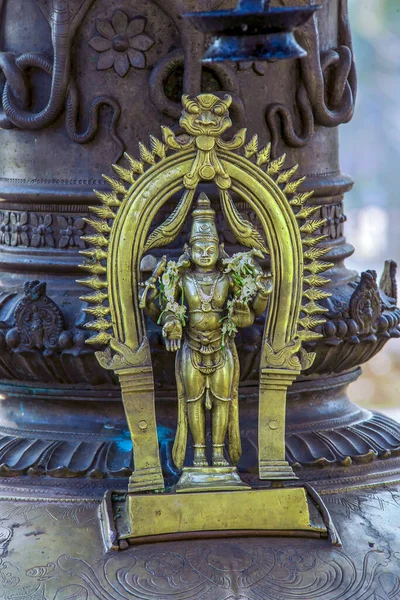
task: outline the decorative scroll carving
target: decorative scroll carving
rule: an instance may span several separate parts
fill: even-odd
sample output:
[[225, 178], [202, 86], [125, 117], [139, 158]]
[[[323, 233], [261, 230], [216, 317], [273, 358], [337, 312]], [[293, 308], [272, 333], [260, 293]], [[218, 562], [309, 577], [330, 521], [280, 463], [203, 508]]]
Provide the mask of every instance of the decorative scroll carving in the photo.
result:
[[349, 311], [350, 317], [356, 321], [359, 327], [360, 334], [370, 334], [376, 332], [378, 319], [381, 313], [381, 302], [377, 282], [377, 272], [370, 270], [361, 274], [361, 280], [350, 301]]
[[[370, 550], [346, 555], [346, 551], [311, 545], [305, 548], [304, 543], [292, 542], [290, 548], [284, 548], [271, 542], [242, 539], [192, 542], [182, 542], [173, 549], [167, 544], [141, 546], [115, 558], [109, 556], [100, 566], [69, 554], [63, 554], [55, 561], [56, 569], [51, 582], [41, 579], [41, 573], [48, 571], [51, 566], [34, 566], [24, 572], [31, 580], [22, 587], [21, 574], [11, 564], [9, 572], [18, 574], [18, 586], [15, 590], [19, 598], [30, 598], [39, 597], [45, 600], [58, 600], [58, 597], [84, 599], [93, 596], [110, 600], [118, 593], [122, 600], [128, 600], [149, 598], [161, 600], [177, 594], [181, 600], [215, 598], [233, 598], [235, 593], [238, 598], [274, 600], [278, 598], [301, 599], [304, 595], [303, 590], [307, 590], [307, 600], [318, 600], [323, 597], [332, 600], [348, 595], [354, 600], [366, 598], [395, 598], [399, 589], [398, 564], [398, 553], [381, 544], [370, 543]], [[344, 503], [353, 501], [351, 497], [343, 496]]]
[[[316, 358], [309, 372], [318, 373], [337, 373], [348, 370], [368, 361], [378, 352], [389, 339], [400, 337], [400, 311], [395, 304], [395, 299], [383, 290], [379, 290], [376, 281], [376, 272], [367, 270], [358, 280], [342, 286], [340, 296], [328, 298], [324, 304], [327, 309], [325, 323], [320, 330], [324, 336], [311, 347], [316, 353]], [[382, 281], [384, 286], [389, 293], [396, 292], [390, 276], [395, 274], [395, 269], [391, 265], [391, 261], [386, 261]]]
[[32, 281], [25, 283], [24, 288], [25, 296], [18, 304], [15, 311], [15, 319], [18, 332], [22, 346], [29, 349], [33, 348], [50, 350], [54, 348], [58, 345], [58, 339], [61, 332], [64, 328], [64, 321], [62, 313], [58, 307], [46, 294], [46, 282]]

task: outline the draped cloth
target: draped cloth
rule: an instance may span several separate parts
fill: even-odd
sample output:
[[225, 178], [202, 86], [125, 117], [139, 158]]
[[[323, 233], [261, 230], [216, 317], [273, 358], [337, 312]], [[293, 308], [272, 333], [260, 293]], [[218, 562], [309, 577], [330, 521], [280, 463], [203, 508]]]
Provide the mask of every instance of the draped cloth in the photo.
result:
[[[175, 367], [178, 401], [178, 421], [176, 434], [172, 453], [173, 461], [178, 468], [182, 469], [185, 460], [188, 437], [188, 428], [187, 401], [194, 401], [209, 402], [207, 408], [211, 408], [211, 402], [207, 397], [208, 389], [203, 389], [198, 399], [186, 399], [182, 373], [182, 358], [188, 359], [187, 354], [193, 352], [185, 340], [182, 347], [177, 353]], [[242, 453], [241, 445], [239, 419], [239, 407], [238, 390], [240, 369], [238, 355], [235, 343], [232, 338], [227, 338], [226, 345], [232, 356], [234, 365], [232, 383], [229, 398], [218, 398], [221, 400], [229, 400], [228, 444], [228, 451], [231, 462], [235, 465], [238, 461]], [[222, 358], [224, 353], [223, 348], [220, 351]]]

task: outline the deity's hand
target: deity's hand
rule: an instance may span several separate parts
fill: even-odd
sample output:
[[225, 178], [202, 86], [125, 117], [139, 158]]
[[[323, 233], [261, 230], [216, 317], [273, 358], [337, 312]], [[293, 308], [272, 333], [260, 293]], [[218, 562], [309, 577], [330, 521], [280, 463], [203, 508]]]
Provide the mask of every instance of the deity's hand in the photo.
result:
[[258, 276], [256, 281], [256, 285], [259, 291], [258, 292], [259, 296], [260, 296], [264, 298], [268, 297], [271, 293], [273, 288], [272, 278], [272, 274], [263, 274]]
[[139, 283], [139, 287], [144, 288], [140, 298], [139, 307], [143, 309], [155, 299], [158, 293], [156, 284], [157, 282], [156, 278], [152, 276], [147, 281], [143, 283]]
[[164, 338], [167, 351], [175, 352], [180, 349], [181, 345], [182, 331], [182, 325], [178, 319], [172, 319], [167, 321], [164, 325], [162, 329], [162, 334]]
[[247, 303], [234, 300], [233, 305], [232, 319], [237, 327], [241, 327], [241, 328], [250, 326], [254, 322], [254, 317], [252, 313], [248, 304]]
[[161, 259], [157, 263], [150, 278], [144, 283], [139, 283], [140, 287], [144, 288], [140, 298], [139, 308], [143, 309], [148, 308], [154, 301], [158, 293], [157, 286], [157, 282], [164, 272], [167, 264], [167, 256], [163, 255]]

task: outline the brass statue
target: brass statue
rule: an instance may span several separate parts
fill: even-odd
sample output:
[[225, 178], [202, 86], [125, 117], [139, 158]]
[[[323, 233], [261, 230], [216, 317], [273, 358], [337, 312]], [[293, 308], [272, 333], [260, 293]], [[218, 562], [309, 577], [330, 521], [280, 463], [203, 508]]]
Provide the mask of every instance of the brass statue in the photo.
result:
[[[90, 207], [95, 217], [86, 219], [94, 232], [83, 237], [90, 247], [82, 251], [87, 260], [81, 266], [90, 276], [79, 282], [92, 290], [81, 299], [88, 304], [83, 310], [94, 318], [85, 325], [95, 334], [86, 342], [104, 347], [95, 353], [102, 367], [113, 370], [119, 378], [128, 425], [133, 443], [135, 469], [130, 478], [121, 526], [114, 520], [121, 536], [136, 538], [182, 532], [255, 530], [292, 531], [326, 535], [326, 527], [312, 523], [304, 487], [282, 487], [284, 482], [298, 479], [285, 456], [286, 391], [299, 374], [311, 366], [316, 355], [303, 345], [322, 336], [316, 329], [323, 323], [326, 309], [318, 303], [330, 295], [324, 273], [333, 265], [325, 259], [330, 248], [319, 245], [326, 237], [321, 231], [327, 220], [313, 216], [320, 207], [311, 200], [312, 192], [299, 190], [305, 177], [295, 178], [298, 166], [285, 167], [285, 156], [271, 158], [271, 144], [259, 148], [256, 134], [246, 143], [246, 130], [240, 130], [230, 138], [224, 137], [232, 124], [228, 111], [233, 98], [202, 94], [195, 98], [183, 95], [180, 124], [185, 135], [176, 135], [172, 129], [162, 127], [163, 140], [150, 136], [150, 149], [140, 143], [138, 159], [126, 154], [126, 166], [113, 165], [118, 179], [104, 176], [112, 190], [97, 192], [102, 205]], [[238, 402], [239, 364], [234, 338], [238, 328], [247, 327], [267, 309], [260, 355], [258, 417], [258, 478], [278, 484], [273, 489], [252, 489], [240, 479], [235, 466], [241, 454]], [[146, 315], [161, 326], [167, 352], [176, 352], [176, 374], [178, 398], [178, 423], [171, 457], [182, 473], [172, 490], [166, 489], [160, 459], [153, 370]], [[219, 242], [214, 211], [207, 196], [197, 188], [205, 181], [213, 188], [215, 207], [226, 221], [238, 244], [246, 250], [229, 257]], [[162, 257], [158, 262], [150, 253], [175, 241], [192, 212], [192, 232], [181, 257], [176, 261]], [[177, 207], [154, 229], [150, 228], [161, 209], [179, 193]], [[114, 504], [113, 513], [103, 512], [103, 535], [113, 545]], [[259, 224], [257, 228], [241, 214], [233, 195], [255, 212]], [[185, 465], [189, 431], [194, 442], [193, 465]], [[206, 414], [210, 412], [212, 451], [209, 455], [206, 446]], [[268, 252], [271, 273], [265, 273], [260, 262]], [[154, 266], [151, 277], [142, 281], [145, 264]]]
[[[201, 192], [192, 215], [193, 220], [190, 240], [178, 262], [170, 261], [167, 267], [163, 258], [164, 272], [159, 279], [159, 304], [155, 303], [155, 277], [151, 278], [153, 293], [147, 296], [146, 309], [151, 318], [162, 325], [162, 334], [168, 351], [176, 352], [176, 375], [179, 405], [177, 430], [173, 451], [173, 458], [176, 465], [182, 469], [185, 460], [188, 432], [189, 428], [193, 438], [194, 457], [193, 467], [208, 467], [206, 452], [206, 410], [211, 410], [212, 432], [212, 467], [227, 467], [229, 463], [224, 456], [225, 439], [228, 432], [229, 458], [234, 465], [240, 459], [241, 451], [238, 405], [239, 362], [234, 337], [238, 327], [246, 327], [252, 324], [255, 318], [265, 311], [272, 288], [271, 275], [265, 275], [253, 256], [264, 258], [260, 250], [237, 254], [230, 260], [219, 241], [215, 221], [215, 214], [206, 195]], [[146, 282], [145, 291], [150, 288]]]
[[[224, 455], [226, 437], [230, 462], [235, 465], [241, 454], [238, 408], [239, 370], [234, 338], [238, 327], [246, 327], [268, 307], [261, 348], [258, 423], [258, 472], [260, 480], [281, 481], [297, 479], [285, 456], [286, 390], [302, 371], [310, 368], [316, 355], [303, 345], [317, 340], [322, 334], [316, 330], [324, 321], [325, 308], [318, 303], [330, 295], [324, 272], [333, 265], [325, 259], [330, 247], [319, 245], [326, 237], [321, 231], [327, 219], [314, 217], [320, 207], [311, 198], [313, 192], [299, 190], [305, 178], [296, 176], [298, 166], [285, 167], [285, 156], [271, 157], [271, 144], [260, 147], [256, 134], [247, 142], [244, 128], [229, 138], [231, 97], [201, 94], [195, 98], [183, 95], [180, 123], [185, 135], [176, 135], [172, 129], [162, 127], [162, 140], [150, 135], [150, 148], [140, 143], [138, 159], [127, 154], [125, 166], [113, 165], [118, 178], [104, 177], [112, 189], [96, 193], [102, 205], [90, 207], [94, 216], [86, 220], [94, 232], [83, 237], [90, 247], [82, 251], [87, 260], [81, 266], [90, 276], [79, 282], [92, 291], [81, 299], [89, 304], [84, 310], [94, 318], [85, 325], [94, 335], [86, 342], [103, 346], [96, 354], [101, 365], [114, 371], [119, 378], [129, 429], [132, 437], [135, 469], [129, 482], [129, 494], [165, 490], [158, 441], [153, 369], [145, 313], [161, 325], [167, 351], [177, 353], [178, 424], [172, 458], [182, 472], [179, 491], [211, 489], [216, 492], [243, 483]], [[164, 248], [176, 239], [193, 210], [193, 224], [190, 240], [178, 262], [162, 257], [149, 280], [144, 283], [140, 261], [154, 249]], [[202, 181], [213, 187], [215, 201], [219, 197], [220, 209], [238, 244], [248, 250], [229, 257], [219, 245], [214, 213], [207, 198], [197, 190]], [[150, 226], [161, 210], [177, 193], [181, 196], [175, 208], [153, 231]], [[207, 410], [211, 411], [212, 466], [208, 465], [205, 443]], [[257, 214], [258, 229], [241, 215], [233, 195]], [[194, 441], [194, 459], [192, 467], [184, 467], [189, 429]], [[258, 261], [268, 252], [272, 276], [264, 273]]]

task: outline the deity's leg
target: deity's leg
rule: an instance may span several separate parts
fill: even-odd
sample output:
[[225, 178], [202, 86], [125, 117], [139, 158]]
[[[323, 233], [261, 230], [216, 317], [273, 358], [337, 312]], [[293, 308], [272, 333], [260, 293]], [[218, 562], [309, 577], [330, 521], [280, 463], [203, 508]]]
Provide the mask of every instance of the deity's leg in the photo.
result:
[[212, 443], [213, 447], [212, 456], [212, 462], [213, 466], [229, 466], [224, 456], [224, 449], [229, 419], [231, 399], [235, 365], [231, 349], [227, 346], [224, 353], [224, 365], [216, 370], [210, 378], [211, 384], [211, 390], [213, 398], [212, 405]]
[[194, 449], [194, 457], [193, 466], [208, 466], [208, 462], [206, 456], [205, 412], [203, 398], [200, 398], [199, 400], [188, 402], [188, 419], [190, 431], [191, 431], [194, 443], [193, 447]]
[[228, 463], [224, 456], [225, 439], [228, 425], [230, 402], [226, 400], [220, 400], [213, 397], [212, 420], [212, 462], [213, 466], [228, 466]]
[[191, 350], [188, 345], [184, 342], [181, 352], [181, 374], [187, 405], [188, 424], [194, 443], [194, 466], [208, 466], [208, 462], [206, 456], [206, 431], [205, 417], [204, 396], [206, 385], [206, 377], [197, 369], [193, 367], [191, 356]]

